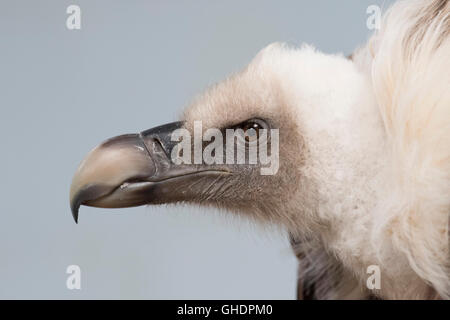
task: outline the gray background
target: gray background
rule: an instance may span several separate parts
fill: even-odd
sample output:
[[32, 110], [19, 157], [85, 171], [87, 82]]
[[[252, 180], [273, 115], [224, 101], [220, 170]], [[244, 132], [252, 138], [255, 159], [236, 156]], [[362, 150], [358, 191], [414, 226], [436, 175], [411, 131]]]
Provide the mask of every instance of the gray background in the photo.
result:
[[[363, 0], [341, 1], [124, 1], [16, 1], [1, 0], [0, 5], [0, 63], [1, 149], [0, 166], [2, 182], [0, 186], [0, 298], [184, 298], [291, 299], [295, 297], [295, 261], [283, 232], [259, 227], [237, 218], [210, 210], [188, 207], [145, 207], [117, 210], [106, 210], [82, 207], [79, 225], [75, 225], [69, 212], [68, 194], [72, 176], [79, 162], [90, 149], [106, 138], [123, 133], [140, 131], [173, 120], [194, 95], [208, 85], [245, 66], [260, 49], [273, 41], [285, 41], [295, 44], [314, 43], [321, 51], [350, 53], [359, 44], [366, 40], [370, 32], [366, 27], [366, 9], [369, 4], [388, 5], [390, 1]], [[80, 5], [82, 12], [82, 30], [66, 30], [66, 7], [71, 4]], [[66, 267], [72, 264], [80, 265], [82, 272], [82, 289], [70, 291], [66, 287]]]

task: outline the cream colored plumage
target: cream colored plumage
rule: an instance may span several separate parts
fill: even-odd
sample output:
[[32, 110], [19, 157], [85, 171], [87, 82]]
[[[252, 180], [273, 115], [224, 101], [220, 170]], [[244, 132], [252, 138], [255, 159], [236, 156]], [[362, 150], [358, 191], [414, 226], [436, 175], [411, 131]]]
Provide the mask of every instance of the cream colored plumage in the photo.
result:
[[[371, 232], [371, 243], [388, 273], [392, 273], [392, 279], [403, 279], [408, 288], [404, 291], [407, 296], [427, 297], [424, 290], [415, 291], [414, 287], [406, 275], [408, 269], [431, 286], [430, 295], [436, 290], [441, 297], [449, 298], [450, 292], [449, 248], [448, 233], [450, 206], [450, 2], [445, 0], [435, 1], [414, 1], [399, 1], [384, 17], [382, 28], [356, 56], [356, 63], [368, 72], [386, 133], [389, 170], [385, 195], [377, 206]], [[394, 255], [402, 257], [407, 268], [403, 267], [398, 258], [396, 264], [390, 265]], [[392, 293], [395, 298], [396, 289], [392, 288]]]

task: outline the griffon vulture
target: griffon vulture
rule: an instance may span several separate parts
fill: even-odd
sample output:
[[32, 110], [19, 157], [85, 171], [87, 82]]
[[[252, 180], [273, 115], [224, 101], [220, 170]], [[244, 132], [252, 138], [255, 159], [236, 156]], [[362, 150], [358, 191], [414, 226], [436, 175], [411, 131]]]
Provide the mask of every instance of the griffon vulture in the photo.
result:
[[[209, 89], [194, 100], [179, 121], [135, 134], [124, 135], [107, 140], [89, 153], [76, 172], [71, 186], [70, 199], [73, 216], [77, 220], [80, 205], [110, 208], [182, 202], [218, 207], [253, 218], [259, 222], [280, 225], [288, 231], [292, 245], [299, 259], [300, 297], [319, 299], [347, 298], [416, 299], [445, 299], [450, 297], [449, 243], [450, 177], [450, 0], [408, 0], [395, 3], [383, 17], [380, 29], [349, 58], [321, 53], [307, 45], [295, 49], [276, 42], [263, 49], [245, 69]], [[262, 163], [188, 163], [175, 163], [171, 155], [180, 140], [173, 139], [173, 133], [180, 128], [193, 135], [195, 121], [201, 121], [202, 129], [216, 128], [221, 132], [230, 129], [254, 130], [241, 143], [253, 142], [262, 139], [263, 130], [278, 129], [279, 166], [274, 174], [261, 174]], [[367, 288], [370, 267], [380, 268], [380, 286]], [[268, 145], [274, 143], [266, 136]]]

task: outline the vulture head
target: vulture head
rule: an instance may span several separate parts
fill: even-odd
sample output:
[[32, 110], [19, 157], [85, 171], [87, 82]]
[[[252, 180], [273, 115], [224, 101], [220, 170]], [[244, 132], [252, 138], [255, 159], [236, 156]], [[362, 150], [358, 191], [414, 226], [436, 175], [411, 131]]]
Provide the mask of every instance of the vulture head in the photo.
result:
[[[326, 55], [306, 45], [296, 49], [276, 42], [263, 49], [244, 70], [209, 88], [188, 106], [179, 120], [134, 134], [127, 134], [109, 139], [91, 151], [81, 163], [74, 176], [70, 191], [70, 206], [76, 222], [80, 205], [114, 208], [171, 203], [190, 203], [224, 209], [264, 223], [276, 224], [287, 230], [293, 247], [300, 261], [300, 295], [304, 298], [430, 298], [449, 297], [448, 227], [450, 171], [449, 78], [449, 1], [399, 1], [383, 19], [382, 29], [349, 59], [341, 55]], [[371, 270], [380, 270], [379, 279], [372, 286], [368, 285]]]
[[[138, 133], [119, 136], [106, 141], [90, 152], [75, 174], [71, 188], [71, 202], [72, 212], [76, 221], [80, 205], [114, 208], [153, 204], [184, 202], [224, 208], [268, 221], [282, 224], [303, 223], [297, 216], [302, 170], [308, 151], [303, 140], [299, 111], [299, 98], [293, 85], [302, 85], [284, 81], [285, 77], [293, 76], [293, 62], [300, 68], [304, 67], [301, 55], [314, 56], [314, 50], [306, 47], [304, 52], [298, 52], [279, 44], [273, 44], [260, 52], [253, 62], [243, 71], [214, 86], [198, 97], [185, 111], [180, 121], [167, 124]], [[252, 146], [258, 151], [260, 146], [265, 148], [265, 160], [257, 153], [256, 161], [250, 162]], [[186, 148], [181, 150], [181, 143], [186, 143]]]

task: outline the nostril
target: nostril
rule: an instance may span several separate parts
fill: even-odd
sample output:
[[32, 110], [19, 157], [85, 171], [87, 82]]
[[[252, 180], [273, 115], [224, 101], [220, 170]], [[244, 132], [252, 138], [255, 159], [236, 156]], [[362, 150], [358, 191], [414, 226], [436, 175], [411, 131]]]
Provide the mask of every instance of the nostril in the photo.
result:
[[166, 146], [165, 145], [161, 138], [155, 135], [151, 135], [145, 136], [141, 132], [140, 137], [144, 146], [145, 146], [146, 150], [151, 158], [157, 157], [163, 155], [169, 160], [170, 156], [171, 148]]
[[154, 143], [155, 143], [157, 148], [159, 148], [166, 153], [167, 156], [170, 156], [167, 154], [167, 150], [164, 147], [163, 143], [162, 142], [158, 137], [154, 137]]
[[164, 154], [169, 160], [173, 148], [180, 142], [178, 141], [173, 141], [172, 138], [173, 134], [177, 132], [177, 130], [183, 128], [184, 122], [180, 121], [178, 122], [174, 122], [164, 125], [143, 131], [140, 134], [140, 136], [152, 156], [156, 153], [157, 154]]

